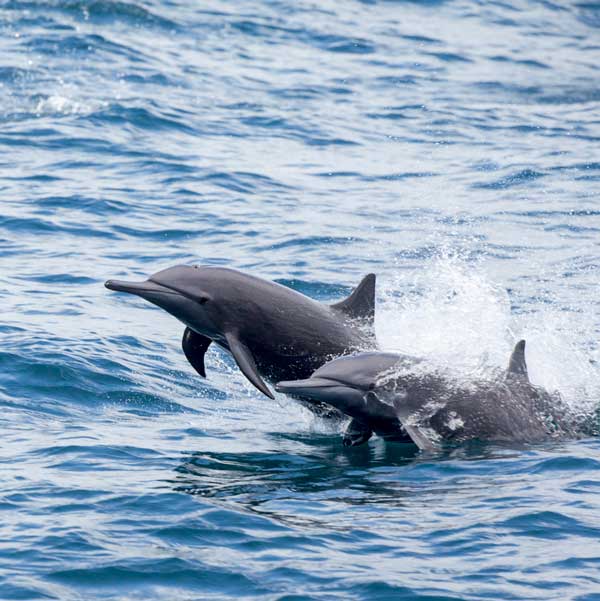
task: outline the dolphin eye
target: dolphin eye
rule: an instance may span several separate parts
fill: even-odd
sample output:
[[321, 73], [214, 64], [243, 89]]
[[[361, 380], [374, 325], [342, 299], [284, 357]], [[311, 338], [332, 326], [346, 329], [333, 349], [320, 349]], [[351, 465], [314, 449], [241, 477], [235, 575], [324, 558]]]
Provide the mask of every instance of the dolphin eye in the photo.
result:
[[203, 305], [207, 303], [209, 299], [206, 297], [199, 297], [195, 300], [201, 305]]

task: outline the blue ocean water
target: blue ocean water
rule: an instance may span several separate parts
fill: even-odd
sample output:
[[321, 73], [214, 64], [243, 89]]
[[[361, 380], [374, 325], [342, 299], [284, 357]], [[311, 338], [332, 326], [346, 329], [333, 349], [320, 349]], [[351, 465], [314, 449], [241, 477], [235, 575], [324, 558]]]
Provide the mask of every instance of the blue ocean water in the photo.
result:
[[378, 273], [376, 329], [383, 348], [407, 351], [465, 374], [504, 366], [515, 339], [526, 337], [531, 380], [559, 393], [591, 421], [600, 393], [600, 3], [588, 1], [486, 0], [190, 2], [175, 0], [2, 0], [0, 19], [0, 599], [89, 599], [448, 600], [600, 600], [600, 440], [589, 439], [535, 447], [467, 446], [433, 456], [375, 439], [361, 448], [345, 449], [340, 442], [341, 425], [319, 420], [280, 394], [274, 403], [251, 388], [227, 355], [211, 348], [207, 358], [208, 380], [199, 380], [180, 352], [181, 324], [143, 301], [107, 292], [102, 283], [110, 277], [138, 279], [177, 262], [227, 265], [284, 283], [325, 302], [340, 299], [367, 271]]

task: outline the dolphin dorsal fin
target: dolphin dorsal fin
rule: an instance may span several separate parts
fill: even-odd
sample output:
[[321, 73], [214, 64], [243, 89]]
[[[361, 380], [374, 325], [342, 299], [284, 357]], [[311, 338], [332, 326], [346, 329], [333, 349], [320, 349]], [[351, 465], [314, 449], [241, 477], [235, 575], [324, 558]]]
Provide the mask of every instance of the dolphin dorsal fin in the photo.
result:
[[514, 377], [518, 377], [528, 382], [529, 380], [527, 367], [525, 357], [525, 340], [520, 340], [515, 346], [510, 358], [508, 368], [506, 374], [507, 378]]
[[375, 288], [376, 278], [375, 274], [367, 274], [349, 296], [345, 300], [331, 305], [331, 308], [341, 312], [352, 319], [361, 319], [372, 325], [374, 321], [375, 301]]
[[204, 357], [206, 352], [212, 341], [211, 339], [197, 333], [188, 327], [185, 328], [182, 340], [182, 348], [185, 355], [189, 362], [199, 375], [206, 379], [206, 374], [204, 362]]
[[273, 394], [267, 386], [258, 372], [254, 358], [247, 346], [243, 344], [235, 333], [231, 332], [226, 332], [225, 337], [230, 351], [241, 371], [246, 377], [257, 389], [270, 398], [274, 399]]

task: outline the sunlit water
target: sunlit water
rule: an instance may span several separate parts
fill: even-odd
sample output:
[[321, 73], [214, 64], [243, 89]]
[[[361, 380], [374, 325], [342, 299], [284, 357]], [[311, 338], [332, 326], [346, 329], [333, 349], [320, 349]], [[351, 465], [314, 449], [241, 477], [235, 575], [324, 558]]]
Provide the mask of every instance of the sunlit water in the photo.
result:
[[249, 386], [227, 355], [211, 348], [207, 358], [208, 380], [200, 381], [180, 352], [181, 324], [140, 299], [109, 293], [101, 284], [109, 277], [136, 279], [180, 261], [232, 266], [283, 283], [326, 302], [340, 299], [367, 271], [378, 273], [377, 333], [383, 348], [415, 354], [469, 376], [505, 366], [514, 341], [525, 337], [531, 378], [591, 417], [600, 395], [600, 4], [593, 2], [460, 1], [366, 2], [217, 2], [75, 0], [48, 2], [10, 0], [0, 3], [0, 302], [0, 599], [102, 599], [473, 599], [600, 600], [600, 441], [593, 439], [532, 448], [469, 446], [436, 456], [376, 440], [355, 450], [341, 447], [340, 425], [317, 420], [281, 394], [272, 403]]

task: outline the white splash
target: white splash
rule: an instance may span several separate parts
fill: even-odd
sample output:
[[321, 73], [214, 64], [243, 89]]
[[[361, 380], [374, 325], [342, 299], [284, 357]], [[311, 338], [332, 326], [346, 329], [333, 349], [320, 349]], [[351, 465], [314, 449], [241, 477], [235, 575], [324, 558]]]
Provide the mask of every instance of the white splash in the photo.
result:
[[507, 362], [510, 351], [510, 343], [507, 338], [510, 322], [510, 301], [506, 290], [490, 282], [481, 267], [465, 263], [460, 258], [444, 256], [433, 260], [421, 270], [408, 273], [400, 272], [381, 284], [376, 331], [382, 348], [424, 357], [442, 366], [454, 367], [463, 370], [478, 370], [483, 362], [492, 365]]
[[510, 297], [505, 288], [495, 283], [486, 273], [484, 263], [472, 264], [458, 256], [441, 255], [417, 271], [409, 272], [402, 270], [380, 280], [376, 325], [377, 336], [382, 349], [423, 357], [426, 361], [425, 368], [460, 374], [461, 381], [490, 377], [505, 369], [515, 343], [523, 337], [526, 341], [526, 355], [531, 382], [552, 391], [558, 391], [571, 408], [590, 415], [600, 400], [600, 349], [591, 338], [598, 327], [592, 321], [598, 317], [547, 303], [529, 307], [527, 313], [515, 314], [511, 311]]

